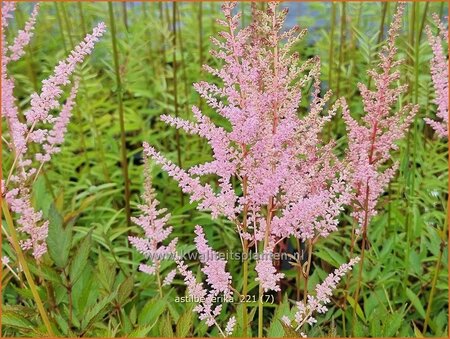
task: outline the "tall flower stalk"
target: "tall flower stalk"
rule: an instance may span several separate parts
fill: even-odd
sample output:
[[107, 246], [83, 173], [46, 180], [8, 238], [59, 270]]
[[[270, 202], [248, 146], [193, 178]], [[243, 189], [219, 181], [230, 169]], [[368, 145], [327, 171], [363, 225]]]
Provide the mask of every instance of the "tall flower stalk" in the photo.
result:
[[[326, 112], [325, 108], [332, 94], [330, 90], [322, 95], [320, 88], [320, 61], [317, 56], [300, 64], [298, 54], [291, 52], [291, 48], [307, 32], [296, 27], [283, 32], [287, 10], [277, 12], [275, 3], [269, 4], [266, 11], [253, 9], [253, 23], [239, 30], [240, 14], [232, 15], [235, 4], [228, 3], [221, 6], [226, 20], [217, 20], [224, 29], [212, 42], [218, 47], [210, 53], [223, 63], [219, 69], [205, 65], [204, 69], [220, 80], [222, 86], [202, 81], [193, 86], [211, 108], [227, 121], [226, 128], [218, 125], [195, 106], [192, 109], [195, 121], [164, 115], [160, 118], [170, 125], [206, 139], [212, 150], [213, 160], [184, 170], [145, 143], [143, 152], [163, 168], [198, 205], [198, 209], [210, 211], [212, 218], [225, 217], [234, 224], [241, 243], [244, 260], [242, 276], [244, 283], [240, 294], [245, 297], [250, 291], [248, 287], [249, 265], [257, 272], [258, 292], [258, 336], [263, 336], [263, 296], [266, 292], [280, 290], [279, 282], [285, 274], [276, 271], [272, 261], [274, 246], [292, 236], [312, 245], [338, 228], [338, 217], [351, 196], [350, 188], [344, 183], [349, 174], [348, 168], [333, 153], [334, 142], [323, 143], [320, 134], [325, 124], [331, 120], [341, 104], [341, 99]], [[226, 272], [227, 260], [218, 261], [217, 256], [207, 243], [201, 227], [196, 227], [197, 250], [202, 257], [207, 253], [214, 253], [201, 260], [209, 289], [197, 282], [180, 257], [176, 260], [179, 270], [185, 281], [190, 295], [207, 297], [196, 310], [209, 326], [216, 325], [222, 335], [227, 335], [214, 320], [224, 307], [211, 304], [212, 297], [221, 293], [226, 297], [234, 295], [233, 278]], [[312, 85], [308, 114], [298, 115], [303, 94]], [[217, 179], [214, 184], [202, 183], [201, 176], [214, 175]], [[255, 262], [251, 262], [245, 257], [251, 249], [260, 254]], [[242, 315], [245, 336], [248, 328], [247, 310], [244, 306]], [[212, 259], [219, 271], [209, 271]], [[236, 320], [231, 318], [226, 328], [230, 329]], [[311, 300], [305, 287], [305, 300]], [[355, 264], [353, 260], [343, 271]]]
[[[396, 142], [401, 139], [418, 110], [418, 105], [407, 104], [396, 110], [401, 95], [407, 91], [407, 85], [396, 85], [401, 76], [398, 67], [403, 61], [396, 60], [397, 50], [395, 44], [401, 25], [405, 4], [399, 3], [388, 33], [387, 41], [378, 55], [380, 60], [379, 67], [368, 72], [370, 77], [374, 82], [374, 89], [370, 90], [363, 84], [358, 84], [362, 98], [365, 114], [359, 123], [352, 117], [345, 102], [343, 102], [343, 117], [347, 125], [348, 143], [347, 161], [352, 169], [350, 183], [353, 189], [352, 204], [352, 215], [357, 222], [356, 235], [362, 236], [361, 257], [357, 285], [354, 296], [355, 303], [358, 303], [366, 248], [368, 244], [367, 232], [371, 219], [377, 214], [376, 205], [378, 200], [397, 170], [398, 163], [391, 163], [391, 151], [398, 149]], [[353, 241], [352, 248], [356, 237], [352, 237]]]

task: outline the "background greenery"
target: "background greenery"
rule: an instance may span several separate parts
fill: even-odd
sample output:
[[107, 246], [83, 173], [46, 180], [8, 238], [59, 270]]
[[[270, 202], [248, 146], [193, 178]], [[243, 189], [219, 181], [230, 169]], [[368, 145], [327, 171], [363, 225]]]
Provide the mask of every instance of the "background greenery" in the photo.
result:
[[[127, 234], [141, 234], [137, 226], [127, 223], [127, 203], [132, 215], [136, 215], [142, 187], [141, 143], [146, 140], [185, 168], [210, 159], [210, 150], [204, 141], [175, 131], [157, 120], [162, 112], [190, 118], [190, 105], [196, 104], [212, 114], [192, 88], [192, 83], [210, 77], [200, 69], [203, 63], [216, 64], [208, 52], [210, 45], [209, 37], [220, 30], [214, 20], [222, 15], [218, 3], [138, 3], [113, 3], [117, 64], [114, 59], [108, 3], [42, 3], [34, 37], [24, 57], [9, 68], [17, 82], [16, 94], [22, 109], [27, 107], [30, 93], [40, 90], [40, 81], [48, 76], [55, 65], [100, 21], [105, 21], [109, 29], [90, 58], [78, 71], [81, 81], [76, 107], [62, 151], [46, 167], [34, 188], [35, 205], [50, 219], [49, 253], [39, 267], [30, 259], [33, 273], [57, 334], [61, 336], [219, 336], [215, 328], [209, 329], [192, 314], [191, 305], [173, 303], [175, 296], [184, 294], [183, 282], [177, 278], [161, 300], [158, 294], [155, 279], [137, 271], [137, 265], [142, 258], [128, 245]], [[379, 203], [379, 215], [372, 221], [369, 231], [370, 242], [356, 322], [352, 321], [354, 303], [338, 288], [329, 311], [309, 331], [309, 336], [445, 336], [448, 330], [447, 161], [447, 142], [436, 138], [421, 118], [434, 116], [433, 90], [429, 73], [430, 50], [423, 27], [431, 22], [431, 14], [447, 15], [447, 3], [408, 3], [401, 35], [398, 41], [399, 55], [407, 61], [401, 67], [402, 81], [409, 84], [409, 92], [402, 100], [420, 104], [420, 111], [393, 158], [400, 162], [400, 169]], [[369, 83], [366, 71], [376, 63], [376, 55], [393, 15], [395, 3], [320, 3], [283, 3], [282, 7], [291, 7], [287, 23], [310, 28], [310, 33], [295, 49], [305, 59], [317, 53], [321, 58], [323, 87], [333, 89], [337, 96], [345, 96], [355, 117], [363, 113], [356, 83]], [[159, 167], [153, 167], [154, 183], [161, 205], [172, 213], [171, 223], [182, 244], [193, 244], [193, 225], [203, 225], [212, 247], [221, 251], [237, 250], [240, 245], [232, 225], [222, 221], [212, 221], [207, 214], [198, 211]], [[2, 277], [2, 336], [39, 336], [45, 333], [30, 292], [10, 271], [4, 269]], [[348, 260], [352, 219], [345, 215], [340, 231], [320, 243], [314, 252], [314, 270], [309, 283], [312, 287], [332, 269]], [[284, 336], [283, 329], [278, 321], [296, 295], [295, 270], [291, 269], [282, 285], [290, 299], [279, 300], [266, 312], [267, 336]], [[29, 16], [31, 3], [20, 3], [7, 37], [11, 39]], [[337, 116], [324, 132], [324, 138], [337, 138], [339, 147], [345, 146], [344, 124]], [[3, 237], [3, 254], [11, 258], [11, 268], [18, 270], [15, 254]], [[240, 3], [239, 8], [244, 10], [243, 24], [250, 22], [250, 3]], [[237, 286], [241, 265], [236, 262], [229, 262]], [[9, 168], [12, 159], [3, 146], [3, 170]], [[128, 178], [123, 173], [124, 155], [127, 164]], [[228, 313], [240, 307], [236, 304], [228, 307]], [[194, 249], [193, 245], [185, 245], [186, 252]], [[126, 179], [131, 189], [125, 193]], [[228, 319], [226, 311], [219, 318]]]

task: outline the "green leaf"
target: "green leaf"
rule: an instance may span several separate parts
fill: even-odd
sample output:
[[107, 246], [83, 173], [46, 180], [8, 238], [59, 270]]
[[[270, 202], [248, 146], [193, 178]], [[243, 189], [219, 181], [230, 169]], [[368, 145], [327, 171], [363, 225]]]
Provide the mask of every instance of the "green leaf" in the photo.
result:
[[[364, 314], [359, 304], [356, 304], [356, 313], [361, 320], [365, 323], [366, 321]], [[348, 295], [347, 298], [347, 300], [352, 307], [354, 310], [355, 308], [355, 301], [352, 297]]]
[[419, 299], [415, 293], [407, 287], [406, 289], [406, 293], [412, 304], [419, 314], [425, 319], [425, 311]]
[[42, 210], [45, 218], [48, 219], [48, 214], [53, 203], [53, 198], [51, 194], [47, 191], [46, 186], [45, 180], [43, 176], [39, 176], [36, 181], [33, 185], [33, 204], [36, 208], [36, 210]]
[[247, 333], [244, 336], [243, 327], [244, 327], [243, 314], [244, 303], [239, 303], [236, 309], [237, 326], [234, 332], [237, 335], [241, 337], [251, 337], [251, 321], [255, 313], [257, 308], [253, 307], [247, 307], [248, 319]]
[[161, 337], [168, 338], [173, 338], [174, 336], [171, 320], [169, 314], [166, 314], [166, 315], [162, 317], [162, 319], [159, 323], [159, 332], [161, 336]]
[[400, 328], [403, 322], [403, 316], [401, 313], [395, 312], [392, 314], [388, 314], [384, 320], [384, 325], [382, 337], [394, 337]]
[[159, 316], [163, 313], [167, 306], [167, 303], [166, 298], [160, 299], [162, 298], [156, 298], [151, 300], [147, 303], [139, 314], [138, 319], [138, 324], [141, 325], [146, 325], [150, 323], [152, 323], [157, 320]]
[[150, 324], [145, 326], [139, 326], [132, 331], [128, 336], [128, 337], [133, 338], [140, 338], [147, 337], [147, 335], [154, 326], [155, 326], [156, 322], [152, 323], [154, 324]]
[[370, 333], [371, 337], [377, 338], [382, 336], [382, 319], [381, 321], [382, 315], [382, 310], [379, 308], [377, 308], [370, 317], [369, 322]]
[[366, 329], [362, 322], [356, 320], [354, 326], [354, 333], [355, 337], [365, 337], [367, 336], [366, 331]]
[[187, 337], [190, 331], [192, 324], [193, 317], [192, 316], [193, 314], [191, 306], [179, 317], [176, 327], [176, 337], [179, 338], [183, 338]]
[[79, 278], [81, 274], [87, 263], [91, 246], [92, 238], [92, 230], [87, 235], [83, 240], [77, 250], [71, 263], [70, 270], [70, 279], [73, 286]]
[[56, 314], [55, 313], [54, 318], [62, 332], [65, 337], [70, 337], [69, 334], [69, 326], [66, 318], [60, 314]]
[[3, 312], [2, 313], [2, 318], [1, 316], [2, 325], [6, 327], [13, 327], [21, 329], [27, 329], [31, 330], [36, 327], [32, 322], [22, 316], [18, 313], [10, 311], [5, 311]]
[[97, 277], [101, 285], [105, 288], [107, 292], [111, 292], [115, 279], [116, 281], [116, 271], [114, 265], [108, 261], [101, 251], [99, 254], [98, 268], [96, 274]]
[[282, 316], [285, 315], [289, 314], [290, 310], [289, 303], [287, 297], [287, 295], [285, 295], [283, 302], [276, 308], [275, 312], [268, 330], [267, 337], [277, 338], [282, 337], [285, 333], [284, 328], [283, 330], [282, 322], [280, 321]]
[[128, 314], [124, 307], [120, 308], [120, 318], [122, 331], [125, 333], [130, 333], [133, 329], [133, 325], [130, 320]]
[[132, 324], [136, 324], [137, 316], [137, 312], [136, 305], [133, 305], [129, 314], [130, 322], [131, 320]]
[[284, 332], [284, 337], [291, 338], [296, 338], [301, 336], [290, 326], [286, 324], [280, 320], [279, 321], [283, 328]]
[[129, 298], [128, 298], [132, 292], [134, 287], [134, 280], [132, 276], [129, 276], [122, 282], [118, 288], [117, 296], [118, 302], [121, 306], [125, 305], [129, 300]]
[[47, 242], [48, 251], [51, 258], [56, 265], [60, 268], [65, 268], [67, 264], [71, 247], [72, 237], [72, 225], [70, 222], [65, 228], [63, 225], [63, 218], [58, 212], [53, 204], [49, 208], [48, 216], [49, 224]]
[[116, 296], [116, 292], [113, 292], [112, 294], [107, 297], [106, 297], [93, 306], [92, 308], [88, 310], [85, 316], [82, 320], [81, 324], [81, 328], [84, 330], [88, 329], [95, 321], [103, 317], [106, 312], [104, 310], [109, 303], [111, 303]]
[[39, 267], [34, 265], [34, 263], [30, 262], [29, 265], [30, 270], [37, 276], [41, 277], [48, 281], [50, 281], [54, 283], [62, 285], [62, 279], [60, 275], [52, 268], [44, 265], [42, 265]]

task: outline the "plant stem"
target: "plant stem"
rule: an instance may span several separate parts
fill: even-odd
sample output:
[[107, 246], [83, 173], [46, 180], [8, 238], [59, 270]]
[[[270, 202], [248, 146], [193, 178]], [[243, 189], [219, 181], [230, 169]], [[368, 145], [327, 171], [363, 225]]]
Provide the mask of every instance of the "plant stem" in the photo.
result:
[[124, 25], [127, 32], [128, 30], [128, 23], [127, 8], [127, 4], [126, 2], [122, 2], [122, 10]]
[[125, 207], [127, 224], [130, 225], [131, 223], [130, 192], [128, 170], [128, 165], [126, 151], [126, 141], [125, 132], [123, 100], [122, 85], [121, 81], [119, 61], [117, 44], [116, 37], [116, 31], [113, 7], [112, 3], [108, 2], [111, 31], [113, 49], [113, 53], [115, 68], [116, 77], [119, 114], [120, 127], [121, 139], [121, 165], [124, 178], [125, 188]]
[[[246, 238], [244, 241], [244, 249], [243, 253], [244, 257], [243, 266], [243, 282], [242, 295], [243, 295], [245, 299], [248, 293], [248, 255], [249, 251], [248, 246], [248, 241]], [[247, 306], [245, 301], [243, 304], [242, 310], [243, 316], [242, 314], [243, 322], [243, 337], [247, 337], [248, 327], [248, 319]]]
[[300, 259], [299, 260], [299, 265], [297, 268], [297, 272], [296, 293], [296, 300], [299, 301], [300, 301], [300, 293], [301, 289], [300, 286], [302, 278], [302, 256], [303, 258], [301, 244], [299, 239], [297, 238], [295, 238], [297, 247], [297, 251]]
[[[248, 293], [248, 262], [249, 246], [248, 239], [245, 238], [243, 242], [243, 253], [244, 257], [243, 258], [243, 283], [242, 294], [244, 297], [244, 301], [242, 309], [243, 315], [242, 314], [243, 322], [243, 337], [247, 337], [248, 331], [248, 315], [247, 310], [246, 297]], [[243, 232], [247, 232], [247, 223], [248, 203], [245, 203], [243, 210]], [[246, 197], [247, 195], [247, 177], [245, 176], [242, 182], [243, 192], [243, 196]], [[245, 159], [246, 152], [243, 146], [243, 154]]]
[[29, 286], [37, 306], [40, 315], [43, 321], [48, 333], [51, 337], [55, 336], [53, 331], [51, 325], [50, 321], [38, 292], [32, 276], [28, 267], [28, 265], [25, 257], [20, 246], [17, 233], [13, 223], [13, 221], [6, 202], [2, 197], [1, 199], [2, 209], [9, 229], [13, 247], [14, 247], [18, 259], [24, 273]]
[[438, 276], [440, 270], [443, 252], [445, 246], [445, 242], [442, 242], [440, 248], [440, 249], [436, 263], [435, 270], [432, 282], [432, 285], [427, 305], [426, 313], [422, 332], [425, 336], [428, 325], [430, 319], [431, 309], [433, 303], [436, 287]]
[[334, 46], [334, 34], [335, 26], [336, 8], [334, 2], [331, 3], [332, 9], [331, 20], [330, 33], [330, 37], [329, 56], [329, 60], [328, 81], [328, 87], [331, 88], [333, 70], [333, 66]]
[[[340, 27], [340, 38], [339, 53], [339, 57], [337, 73], [338, 75], [337, 80], [337, 84], [336, 97], [339, 98], [341, 81], [340, 82], [341, 76], [341, 69], [343, 61], [343, 53], [346, 37], [346, 5], [345, 0], [342, 4], [341, 18]], [[339, 119], [336, 119], [336, 125], [339, 121]]]
[[424, 10], [420, 27], [418, 34], [418, 40], [419, 44], [422, 36], [422, 35], [426, 20], [427, 16], [427, 14], [429, 6], [429, 2], [426, 2]]
[[382, 13], [380, 25], [378, 39], [377, 44], [380, 44], [383, 38], [384, 32], [384, 28], [386, 15], [388, 6], [388, 2], [384, 2], [382, 5]]
[[[364, 260], [365, 256], [366, 238], [364, 234], [362, 238], [361, 251], [361, 255], [359, 265], [359, 269], [358, 276], [357, 285], [354, 297], [353, 318], [353, 325], [355, 324], [356, 318], [355, 320], [356, 314], [356, 310], [358, 303], [359, 296], [361, 285]], [[354, 327], [354, 325], [352, 329], [353, 331]]]
[[[185, 50], [183, 46], [183, 41], [182, 30], [178, 28], [178, 38], [180, 49], [181, 61], [180, 59], [181, 65], [184, 84], [184, 90], [185, 102], [184, 107], [186, 111], [186, 114], [188, 114], [189, 107], [188, 105], [189, 99], [189, 95], [188, 91], [189, 85], [187, 77], [186, 66], [185, 59], [183, 51]], [[177, 19], [181, 26], [181, 18], [179, 9], [177, 6]]]
[[264, 292], [261, 284], [259, 284], [259, 289], [258, 308], [258, 338], [262, 338], [263, 336], [263, 294]]
[[[328, 88], [332, 88], [332, 81], [333, 67], [334, 59], [333, 61], [334, 53], [334, 38], [335, 24], [336, 10], [336, 6], [333, 1], [331, 4], [332, 8], [331, 20], [330, 33], [329, 57], [328, 63], [329, 67], [328, 72]], [[331, 141], [332, 126], [331, 122], [328, 126], [328, 137]]]
[[312, 254], [313, 244], [311, 239], [309, 240], [308, 241], [308, 256], [306, 272], [304, 274], [304, 282], [305, 282], [303, 298], [304, 303], [308, 302], [307, 301], [308, 289], [308, 283], [310, 270], [312, 259]]
[[161, 298], [163, 298], [163, 294], [162, 287], [161, 278], [159, 270], [159, 266], [156, 271], [157, 281], [158, 285], [158, 289], [160, 297]]
[[[199, 30], [198, 32], [199, 36], [199, 74], [202, 74], [204, 60], [203, 51], [203, 2], [199, 1], [199, 12], [198, 16]], [[202, 105], [203, 101], [200, 95], [199, 98], [199, 109], [202, 110]]]
[[57, 16], [58, 23], [60, 28], [61, 36], [65, 53], [67, 55], [68, 55], [68, 51], [65, 39], [64, 34], [63, 26], [60, 12], [59, 7], [57, 2], [54, 2], [55, 7]]
[[80, 17], [82, 31], [83, 33], [83, 37], [85, 37], [87, 33], [86, 25], [84, 17], [84, 13], [81, 0], [76, 3], [78, 4], [78, 8]]
[[61, 5], [62, 10], [63, 18], [65, 22], [69, 39], [70, 44], [72, 49], [75, 47], [74, 43], [71, 30], [71, 24], [67, 15], [67, 13], [64, 2]]
[[[177, 118], [179, 114], [178, 107], [178, 92], [177, 69], [177, 61], [176, 57], [177, 47], [177, 3], [173, 1], [172, 6], [172, 15], [173, 45], [173, 87], [174, 107], [175, 115]], [[182, 168], [181, 153], [180, 138], [180, 134], [178, 129], [176, 129], [175, 134], [176, 147], [178, 166]], [[183, 206], [184, 204], [184, 196], [182, 191], [180, 188], [180, 205]]]
[[[407, 149], [406, 153], [407, 161], [406, 171], [405, 172], [407, 184], [405, 189], [406, 199], [406, 217], [406, 245], [405, 243], [406, 248], [404, 260], [405, 271], [404, 278], [404, 284], [406, 285], [410, 268], [410, 263], [409, 256], [410, 258], [411, 224], [411, 207], [410, 200], [414, 193], [414, 175], [415, 163], [410, 158], [412, 153], [413, 160], [415, 151], [411, 151], [411, 142], [414, 142], [415, 136], [412, 131], [413, 127], [409, 126], [407, 136]], [[412, 49], [413, 48], [408, 59], [408, 63], [413, 69], [415, 66], [415, 52], [414, 48], [415, 44], [415, 29], [414, 23], [416, 19], [416, 4], [413, 2], [411, 13], [411, 23], [409, 33], [409, 43]], [[414, 93], [415, 86], [410, 79], [411, 77], [407, 75], [408, 87], [408, 93], [412, 100]], [[415, 126], [416, 115], [412, 125]], [[413, 217], [415, 214], [413, 211]]]

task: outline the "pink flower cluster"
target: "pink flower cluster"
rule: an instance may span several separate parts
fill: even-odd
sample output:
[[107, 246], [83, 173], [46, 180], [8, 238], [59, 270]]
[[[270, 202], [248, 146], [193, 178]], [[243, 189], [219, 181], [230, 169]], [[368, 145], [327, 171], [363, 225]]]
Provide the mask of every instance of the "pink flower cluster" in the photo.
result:
[[188, 294], [193, 300], [197, 301], [197, 305], [193, 310], [199, 314], [199, 319], [204, 321], [209, 326], [215, 325], [224, 337], [231, 334], [235, 325], [236, 320], [233, 316], [229, 319], [224, 332], [216, 320], [217, 316], [222, 312], [222, 304], [217, 304], [218, 297], [221, 296], [228, 299], [233, 297], [233, 293], [231, 287], [231, 276], [225, 269], [226, 261], [219, 258], [219, 254], [211, 249], [207, 242], [202, 228], [197, 225], [195, 229], [196, 236], [195, 241], [200, 256], [200, 260], [203, 265], [202, 271], [206, 276], [206, 280], [209, 288], [205, 288], [203, 284], [198, 282], [181, 257], [177, 255], [175, 260], [179, 271], [182, 276], [187, 287]]
[[[79, 81], [75, 82], [65, 103], [61, 106], [59, 100], [64, 92], [62, 87], [71, 84], [70, 78], [74, 71], [77, 64], [82, 62], [86, 56], [90, 54], [95, 44], [105, 31], [105, 25], [101, 22], [71, 53], [68, 58], [62, 61], [55, 67], [54, 72], [48, 79], [42, 81], [42, 94], [32, 93], [30, 108], [24, 112], [26, 121], [22, 122], [19, 116], [19, 112], [14, 95], [14, 80], [8, 73], [7, 65], [12, 61], [18, 60], [24, 53], [24, 49], [30, 42], [33, 32], [40, 4], [36, 4], [23, 30], [19, 31], [12, 44], [8, 44], [3, 34], [2, 39], [2, 116], [5, 117], [9, 132], [9, 139], [8, 146], [14, 158], [6, 180], [2, 181], [2, 192], [6, 192], [5, 197], [12, 211], [19, 215], [17, 222], [18, 230], [28, 235], [28, 238], [21, 241], [21, 247], [25, 250], [32, 250], [33, 255], [37, 260], [47, 251], [46, 241], [48, 230], [48, 221], [42, 220], [42, 211], [36, 211], [31, 203], [31, 190], [30, 185], [37, 177], [44, 163], [49, 161], [52, 155], [60, 151], [59, 146], [63, 141], [75, 102]], [[4, 32], [15, 9], [15, 2], [4, 2], [2, 6], [2, 27]], [[43, 151], [35, 153], [30, 152], [28, 147], [32, 142]], [[50, 124], [51, 128], [38, 128], [40, 123]], [[52, 115], [50, 110], [60, 110], [59, 116]], [[40, 164], [35, 166], [35, 161]]]
[[[325, 107], [331, 96], [331, 91], [320, 95], [320, 59], [315, 57], [298, 66], [298, 55], [289, 53], [292, 46], [306, 33], [295, 27], [283, 33], [282, 28], [287, 11], [276, 12], [276, 4], [270, 3], [268, 12], [254, 11], [255, 23], [239, 30], [239, 14], [232, 16], [235, 3], [225, 3], [222, 8], [226, 19], [217, 21], [226, 28], [218, 34], [222, 39], [211, 39], [218, 49], [210, 52], [224, 64], [219, 70], [205, 65], [205, 70], [218, 78], [224, 84], [221, 88], [216, 83], [200, 82], [193, 85], [201, 97], [219, 114], [228, 121], [229, 129], [218, 126], [196, 107], [192, 109], [196, 122], [168, 116], [162, 116], [163, 121], [190, 134], [195, 134], [205, 138], [212, 149], [213, 161], [193, 167], [186, 171], [177, 166], [146, 143], [143, 150], [177, 181], [184, 192], [191, 195], [191, 201], [197, 201], [199, 209], [210, 210], [213, 217], [224, 216], [234, 223], [241, 238], [261, 244], [262, 252], [271, 252], [276, 242], [294, 235], [304, 240], [326, 236], [337, 228], [338, 216], [350, 197], [350, 191], [344, 183], [347, 172], [345, 167], [333, 153], [333, 143], [323, 144], [320, 134], [323, 127], [337, 111], [340, 101], [325, 113]], [[283, 275], [277, 273], [270, 260], [264, 260], [257, 264], [258, 279], [266, 290], [278, 290], [278, 281]], [[306, 116], [298, 116], [303, 90], [312, 83], [313, 87], [311, 105]], [[201, 175], [217, 175], [217, 185], [202, 184], [200, 180]], [[232, 183], [236, 178], [242, 185], [237, 191]]]
[[403, 137], [408, 127], [418, 110], [418, 105], [405, 104], [399, 111], [394, 110], [401, 94], [407, 90], [406, 85], [395, 86], [400, 77], [400, 71], [394, 69], [403, 62], [395, 60], [397, 52], [395, 44], [399, 31], [405, 4], [400, 2], [388, 33], [387, 41], [379, 54], [380, 61], [378, 71], [374, 69], [368, 72], [374, 81], [375, 89], [370, 91], [363, 83], [358, 85], [362, 97], [365, 114], [360, 123], [352, 118], [346, 104], [343, 99], [343, 117], [347, 125], [348, 137], [348, 145], [347, 160], [352, 170], [350, 181], [353, 188], [353, 214], [359, 225], [356, 233], [366, 235], [367, 227], [371, 219], [376, 213], [377, 200], [393, 177], [397, 168], [396, 162], [383, 171], [391, 157], [390, 152], [398, 148], [396, 142]]
[[[151, 181], [151, 175], [149, 171], [148, 159], [146, 157], [145, 162], [145, 188], [142, 197], [145, 203], [138, 206], [142, 213], [137, 217], [133, 217], [132, 221], [143, 229], [145, 233], [145, 237], [141, 238], [140, 237], [130, 236], [129, 241], [146, 259], [150, 260], [150, 264], [140, 264], [139, 269], [147, 274], [152, 275], [159, 273], [161, 260], [167, 258], [176, 252], [177, 238], [174, 238], [166, 247], [161, 243], [166, 240], [173, 230], [172, 226], [167, 227], [166, 224], [170, 218], [170, 214], [164, 214], [167, 209], [157, 209], [159, 202], [156, 197]], [[175, 275], [176, 270], [169, 272], [164, 281], [163, 285], [170, 285]]]
[[275, 267], [273, 266], [272, 261], [271, 252], [267, 251], [262, 253], [261, 257], [257, 262], [255, 269], [257, 273], [258, 277], [257, 276], [256, 281], [260, 281], [262, 287], [265, 292], [271, 290], [276, 291], [280, 291], [280, 287], [278, 285], [278, 281], [284, 277], [284, 273], [278, 273]]
[[233, 293], [230, 289], [231, 283], [231, 274], [225, 271], [226, 261], [219, 258], [218, 254], [212, 250], [212, 249], [208, 244], [202, 228], [198, 224], [195, 228], [195, 232], [196, 236], [195, 241], [196, 247], [200, 255], [200, 260], [204, 266], [202, 271], [206, 276], [206, 281], [211, 287], [213, 292], [218, 294], [222, 292], [226, 297], [230, 297]]
[[[179, 273], [183, 276], [189, 296], [199, 302], [194, 311], [199, 314], [200, 319], [205, 321], [208, 326], [216, 325], [223, 335], [224, 333], [215, 320], [222, 310], [222, 305], [216, 305], [216, 298], [221, 295], [225, 298], [232, 298], [233, 293], [231, 289], [231, 274], [226, 271], [226, 263], [208, 244], [202, 228], [198, 224], [195, 228], [195, 242], [199, 255], [200, 261], [203, 265], [202, 272], [206, 275], [207, 290], [202, 283], [198, 283], [195, 277], [176, 250], [177, 238], [173, 239], [167, 246], [162, 245], [174, 228], [165, 226], [170, 218], [170, 214], [165, 214], [165, 209], [156, 209], [160, 202], [156, 199], [154, 190], [151, 185], [151, 177], [149, 169], [148, 153], [152, 154], [147, 146], [144, 156], [145, 172], [145, 187], [143, 197], [145, 204], [138, 206], [142, 213], [131, 220], [145, 231], [145, 237], [130, 236], [129, 241], [140, 253], [150, 260], [150, 264], [140, 264], [139, 268], [142, 272], [152, 275], [159, 273], [161, 259], [174, 257]], [[163, 285], [170, 285], [176, 274], [176, 270], [171, 270], [163, 280]], [[231, 333], [234, 327], [233, 321], [231, 318], [224, 332]]]
[[432, 79], [436, 95], [435, 102], [437, 106], [437, 111], [436, 116], [442, 121], [437, 121], [427, 118], [424, 119], [440, 136], [444, 138], [448, 136], [448, 113], [449, 115], [448, 108], [449, 90], [448, 83], [448, 47], [445, 47], [448, 42], [448, 29], [440, 20], [438, 16], [434, 13], [433, 18], [439, 30], [438, 34], [434, 35], [431, 28], [427, 25], [426, 32], [429, 43], [432, 49], [433, 56], [430, 62]]
[[[296, 331], [300, 330], [305, 323], [312, 325], [318, 321], [313, 316], [315, 312], [320, 313], [325, 313], [328, 309], [325, 305], [331, 302], [330, 298], [332, 295], [333, 291], [337, 286], [343, 276], [355, 265], [359, 262], [359, 258], [357, 257], [351, 259], [349, 263], [342, 264], [340, 267], [330, 274], [327, 277], [322, 283], [316, 286], [315, 291], [315, 296], [309, 295], [306, 303], [300, 301], [296, 303], [297, 310], [294, 316], [295, 328]], [[283, 316], [282, 321], [289, 326], [294, 326], [293, 322], [288, 316]], [[302, 338], [307, 336], [302, 332]]]

